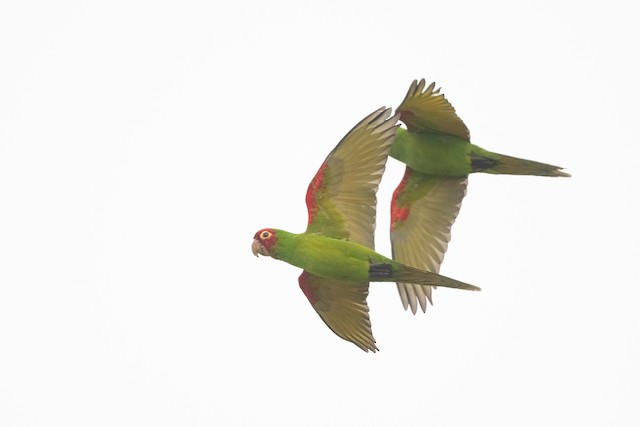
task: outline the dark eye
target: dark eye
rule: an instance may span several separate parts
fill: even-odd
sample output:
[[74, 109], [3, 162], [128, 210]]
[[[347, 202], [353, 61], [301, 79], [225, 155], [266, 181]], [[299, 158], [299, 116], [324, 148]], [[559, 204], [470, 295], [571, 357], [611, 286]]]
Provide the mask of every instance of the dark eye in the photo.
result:
[[268, 239], [270, 237], [271, 233], [267, 231], [263, 231], [261, 234], [261, 238], [264, 239]]

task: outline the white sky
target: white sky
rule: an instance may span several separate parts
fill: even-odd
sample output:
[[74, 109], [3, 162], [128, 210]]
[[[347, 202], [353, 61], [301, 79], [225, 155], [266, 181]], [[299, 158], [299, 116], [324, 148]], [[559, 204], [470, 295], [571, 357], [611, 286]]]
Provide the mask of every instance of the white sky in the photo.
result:
[[[0, 4], [0, 426], [328, 426], [442, 426], [639, 425], [640, 361], [638, 182], [638, 28], [632, 2], [509, 1], [461, 2], [277, 2], [9, 1]], [[365, 353], [334, 335], [321, 321], [297, 286], [298, 268], [250, 254], [253, 232], [268, 226], [303, 232], [306, 224], [305, 189], [324, 158], [351, 126], [380, 106], [397, 106], [414, 78], [435, 80], [470, 129], [473, 142], [493, 151], [565, 166], [572, 179], [473, 175], [441, 273], [481, 286], [481, 294], [439, 288], [427, 316], [403, 311], [394, 284], [372, 283], [369, 302], [379, 354]], [[377, 249], [388, 256], [388, 202], [404, 168], [391, 158], [379, 192]]]

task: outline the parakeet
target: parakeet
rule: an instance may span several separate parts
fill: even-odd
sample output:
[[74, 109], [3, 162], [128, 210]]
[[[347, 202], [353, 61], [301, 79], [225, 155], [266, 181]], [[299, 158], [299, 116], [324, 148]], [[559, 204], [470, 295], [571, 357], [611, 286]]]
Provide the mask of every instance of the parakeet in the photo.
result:
[[[466, 193], [468, 174], [475, 172], [498, 174], [531, 175], [558, 177], [571, 176], [556, 166], [494, 153], [470, 143], [469, 131], [452, 106], [432, 83], [427, 88], [423, 78], [419, 83], [414, 80], [402, 102], [396, 110], [407, 129], [398, 128], [390, 152], [390, 156], [406, 164], [405, 174], [392, 195], [390, 233], [393, 259], [410, 266], [438, 273], [451, 236], [449, 231], [459, 212], [462, 200]], [[432, 303], [431, 286], [399, 281], [397, 287], [405, 310], [410, 306], [415, 315], [418, 303], [424, 313], [428, 302]]]
[[367, 299], [369, 282], [398, 282], [440, 286], [470, 290], [480, 290], [475, 286], [401, 264], [374, 251], [374, 236], [376, 213], [376, 194], [396, 131], [399, 114], [390, 117], [391, 109], [382, 107], [364, 118], [335, 147], [322, 164], [307, 189], [308, 226], [305, 232], [297, 234], [274, 228], [264, 228], [255, 233], [252, 244], [252, 254], [273, 257], [303, 269], [299, 279], [299, 286], [315, 310], [330, 329], [338, 336], [353, 343], [364, 351], [378, 351], [372, 332]]

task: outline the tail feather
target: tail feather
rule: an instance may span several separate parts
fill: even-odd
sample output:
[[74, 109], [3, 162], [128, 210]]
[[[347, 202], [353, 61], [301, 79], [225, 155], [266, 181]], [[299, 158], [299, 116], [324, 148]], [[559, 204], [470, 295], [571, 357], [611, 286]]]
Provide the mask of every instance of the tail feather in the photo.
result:
[[440, 286], [445, 287], [467, 290], [478, 291], [482, 290], [479, 287], [466, 283], [444, 276], [434, 273], [400, 264], [399, 268], [394, 270], [394, 277], [395, 281], [420, 285]]
[[482, 172], [496, 174], [527, 175], [558, 177], [570, 177], [571, 175], [563, 171], [561, 167], [534, 161], [509, 156], [500, 154], [487, 152], [486, 154], [481, 154], [471, 153], [471, 164], [474, 172]]

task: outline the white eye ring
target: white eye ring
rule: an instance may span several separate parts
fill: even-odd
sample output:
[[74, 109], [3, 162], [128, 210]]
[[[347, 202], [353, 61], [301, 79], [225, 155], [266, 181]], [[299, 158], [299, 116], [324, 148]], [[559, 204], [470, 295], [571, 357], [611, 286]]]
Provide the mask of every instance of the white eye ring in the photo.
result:
[[263, 231], [261, 234], [261, 238], [264, 239], [268, 239], [270, 237], [271, 233], [267, 231]]

